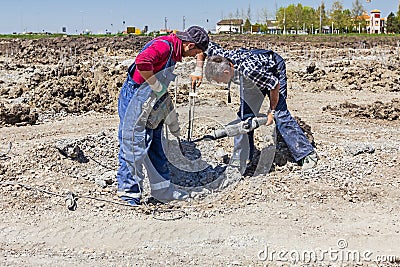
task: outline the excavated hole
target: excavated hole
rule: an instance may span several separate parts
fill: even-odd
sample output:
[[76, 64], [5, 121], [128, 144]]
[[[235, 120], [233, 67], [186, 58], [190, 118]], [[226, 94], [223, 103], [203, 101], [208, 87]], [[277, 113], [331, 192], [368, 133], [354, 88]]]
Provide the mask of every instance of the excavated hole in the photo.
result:
[[[178, 140], [170, 138], [169, 140], [166, 140], [166, 154], [169, 161], [169, 165], [171, 176], [171, 181], [176, 185], [190, 192], [192, 197], [196, 198], [203, 197], [212, 192], [222, 190], [237, 181], [241, 179], [241, 175], [238, 169], [231, 167], [228, 163], [229, 155], [233, 147], [231, 138], [227, 138], [211, 141], [200, 141], [195, 143], [187, 140], [181, 140], [182, 152], [180, 150]], [[195, 118], [192, 139], [193, 140], [199, 138], [217, 128], [223, 127], [221, 124], [208, 118]], [[186, 125], [182, 125], [182, 129], [186, 129]]]

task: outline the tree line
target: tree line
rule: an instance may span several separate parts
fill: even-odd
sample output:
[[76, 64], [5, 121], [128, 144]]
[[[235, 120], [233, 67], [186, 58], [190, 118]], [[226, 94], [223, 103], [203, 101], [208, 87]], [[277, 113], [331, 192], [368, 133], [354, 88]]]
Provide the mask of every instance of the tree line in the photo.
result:
[[[311, 33], [319, 33], [323, 32], [323, 28], [328, 26], [331, 30], [333, 28], [336, 33], [366, 32], [367, 23], [363, 15], [365, 9], [360, 0], [355, 0], [352, 4], [352, 9], [345, 9], [340, 1], [335, 1], [330, 9], [328, 10], [323, 2], [317, 9], [299, 4], [292, 4], [286, 7], [280, 7], [275, 14], [277, 26], [282, 30], [299, 32], [300, 31]], [[388, 15], [386, 23], [386, 33], [400, 33], [400, 5], [396, 14], [392, 12]], [[246, 20], [243, 29], [245, 32], [251, 30], [250, 16], [251, 12], [249, 7]], [[268, 32], [268, 22], [266, 23], [258, 23], [255, 25], [259, 26], [261, 32]]]

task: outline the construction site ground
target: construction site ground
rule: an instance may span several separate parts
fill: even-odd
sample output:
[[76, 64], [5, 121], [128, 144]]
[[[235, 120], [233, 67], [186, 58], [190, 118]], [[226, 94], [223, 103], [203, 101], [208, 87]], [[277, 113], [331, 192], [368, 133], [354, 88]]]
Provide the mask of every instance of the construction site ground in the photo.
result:
[[[136, 207], [126, 207], [109, 201], [120, 202], [116, 195], [115, 172], [117, 168], [117, 130], [119, 119], [115, 111], [118, 88], [124, 80], [123, 62], [135, 56], [128, 48], [115, 47], [101, 51], [103, 43], [119, 44], [119, 39], [100, 40], [99, 51], [116, 62], [111, 68], [108, 61], [91, 62], [98, 70], [107, 65], [108, 70], [93, 71], [95, 79], [81, 83], [100, 90], [102, 83], [110, 85], [106, 97], [87, 99], [78, 102], [68, 95], [55, 106], [38, 88], [50, 90], [44, 78], [56, 80], [56, 76], [39, 75], [38, 82], [26, 87], [17, 96], [10, 94], [35, 76], [16, 75], [18, 69], [41, 64], [25, 57], [14, 58], [6, 51], [9, 40], [2, 40], [1, 98], [4, 110], [15, 104], [18, 97], [29, 98], [24, 103], [32, 109], [39, 107], [37, 119], [28, 122], [19, 117], [13, 121], [4, 116], [0, 130], [0, 248], [1, 266], [281, 266], [308, 264], [312, 266], [400, 266], [400, 138], [399, 39], [333, 40], [267, 39], [236, 36], [230, 43], [229, 36], [212, 38], [230, 48], [242, 46], [264, 48], [271, 46], [287, 59], [289, 85], [287, 102], [291, 113], [310, 126], [320, 161], [315, 169], [304, 171], [293, 161], [280, 166], [274, 165], [269, 174], [244, 177], [221, 191], [211, 192], [201, 199], [167, 204], [149, 203]], [[223, 124], [235, 118], [237, 103], [227, 103], [225, 86], [204, 82], [199, 91], [196, 114]], [[194, 61], [187, 60], [176, 67], [180, 81], [177, 102], [181, 123], [187, 122], [187, 76], [194, 67]], [[54, 144], [64, 139], [81, 140], [87, 161], [79, 162], [59, 153]], [[76, 211], [67, 210], [64, 197], [70, 191], [78, 195]], [[90, 112], [78, 106], [98, 99]], [[227, 138], [222, 149], [229, 153], [233, 141]], [[94, 49], [88, 48], [88, 54], [79, 51], [75, 58], [89, 57]], [[311, 252], [315, 253], [316, 259], [307, 259]], [[5, 69], [5, 63], [17, 66]], [[73, 101], [73, 107], [84, 111], [70, 110]], [[23, 54], [25, 48], [14, 53]], [[58, 56], [50, 64], [56, 65]], [[53, 99], [62, 98], [54, 93]], [[29, 94], [35, 87], [37, 93]], [[36, 97], [42, 95], [41, 103]]]

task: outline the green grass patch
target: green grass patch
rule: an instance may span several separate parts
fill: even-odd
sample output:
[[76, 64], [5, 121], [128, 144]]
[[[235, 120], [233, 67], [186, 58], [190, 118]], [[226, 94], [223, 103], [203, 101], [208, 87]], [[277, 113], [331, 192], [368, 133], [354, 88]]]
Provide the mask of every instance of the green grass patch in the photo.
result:
[[60, 37], [65, 35], [63, 34], [0, 34], [0, 38], [11, 39], [11, 38], [28, 39], [37, 39], [53, 37]]

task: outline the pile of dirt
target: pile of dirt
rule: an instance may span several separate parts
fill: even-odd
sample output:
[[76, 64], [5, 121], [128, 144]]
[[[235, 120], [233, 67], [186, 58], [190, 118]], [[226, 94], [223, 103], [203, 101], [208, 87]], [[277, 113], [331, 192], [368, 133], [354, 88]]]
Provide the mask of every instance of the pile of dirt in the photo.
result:
[[64, 177], [68, 177], [79, 180], [86, 180], [103, 184], [100, 180], [109, 182], [111, 179], [113, 183], [115, 179], [114, 167], [118, 164], [115, 156], [118, 152], [118, 147], [117, 134], [115, 129], [108, 129], [93, 135], [89, 135], [79, 138], [64, 138], [55, 140], [51, 142], [39, 142], [32, 147], [23, 155], [17, 158], [13, 157], [2, 163], [3, 174], [9, 177], [13, 177], [17, 174], [23, 175], [44, 176], [52, 177], [51, 172], [58, 172]]
[[[118, 93], [126, 77], [126, 67], [120, 58], [133, 58], [141, 47], [152, 38], [146, 37], [125, 36], [127, 37], [101, 38], [73, 38], [69, 37], [47, 38], [34, 40], [14, 39], [5, 39], [0, 41], [0, 75], [5, 77], [0, 84], [1, 104], [6, 103], [17, 98], [23, 98], [30, 107], [40, 113], [48, 112], [57, 113], [64, 112], [78, 114], [90, 111], [95, 111], [111, 113], [115, 113]], [[7, 124], [20, 121], [18, 115], [9, 114], [9, 120], [1, 117], [0, 121]]]
[[23, 126], [29, 124], [35, 124], [38, 118], [38, 113], [27, 104], [23, 103], [13, 103], [9, 104], [0, 102], [0, 126], [3, 125], [7, 126], [8, 125], [12, 125]]
[[330, 105], [323, 107], [323, 111], [328, 111], [336, 115], [340, 116], [353, 117], [373, 119], [387, 120], [392, 121], [400, 119], [400, 99], [391, 99], [391, 102], [384, 103], [380, 101], [375, 101], [374, 103], [366, 105], [358, 105], [353, 103], [347, 102], [334, 106]]

